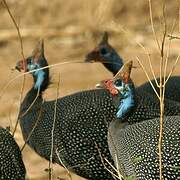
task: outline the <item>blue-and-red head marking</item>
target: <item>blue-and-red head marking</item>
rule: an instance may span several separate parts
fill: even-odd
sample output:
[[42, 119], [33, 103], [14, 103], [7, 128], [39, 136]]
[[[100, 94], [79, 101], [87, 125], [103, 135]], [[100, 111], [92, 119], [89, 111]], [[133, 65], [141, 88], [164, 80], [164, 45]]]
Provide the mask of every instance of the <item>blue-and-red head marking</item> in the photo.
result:
[[123, 60], [118, 54], [114, 48], [109, 44], [108, 39], [108, 33], [106, 32], [105, 31], [100, 42], [95, 48], [86, 55], [85, 62], [99, 62], [103, 63], [104, 66], [115, 75], [123, 65]]
[[44, 69], [39, 69], [47, 66], [48, 66], [47, 60], [45, 59], [44, 52], [44, 45], [43, 40], [40, 40], [34, 50], [33, 49], [32, 55], [24, 60], [17, 62], [16, 67], [17, 70], [27, 72], [31, 72], [31, 73], [33, 76], [35, 84], [34, 83], [34, 88], [37, 89], [44, 90], [47, 86], [49, 82], [49, 70], [48, 68]]
[[109, 79], [101, 82], [101, 84], [104, 88], [108, 90], [112, 96], [116, 96], [119, 95], [120, 97], [120, 102], [119, 102], [117, 114], [116, 113], [117, 118], [123, 118], [135, 104], [134, 97], [134, 86], [132, 81], [130, 77], [130, 75], [132, 67], [132, 61], [127, 62], [129, 63], [124, 64], [124, 65], [114, 77], [113, 79]]

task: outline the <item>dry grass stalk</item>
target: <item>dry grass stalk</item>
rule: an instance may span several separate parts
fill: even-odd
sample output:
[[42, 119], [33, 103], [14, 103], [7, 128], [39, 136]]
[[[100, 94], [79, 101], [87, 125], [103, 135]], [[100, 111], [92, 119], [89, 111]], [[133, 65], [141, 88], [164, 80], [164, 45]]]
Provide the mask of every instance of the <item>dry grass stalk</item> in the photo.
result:
[[68, 169], [64, 164], [61, 159], [57, 148], [56, 150], [56, 154], [60, 162], [66, 171], [70, 180], [72, 180], [72, 178], [71, 174]]
[[34, 104], [39, 96], [40, 89], [38, 87], [38, 91], [37, 94], [35, 98], [28, 108], [20, 117], [21, 118], [25, 116], [27, 114]]
[[144, 66], [139, 58], [140, 57], [136, 57], [137, 60], [139, 64], [143, 70], [143, 71], [145, 74], [149, 82], [155, 93], [158, 98], [159, 100], [160, 98], [160, 97], [155, 88], [151, 81], [149, 76]]
[[119, 165], [118, 158], [116, 154], [115, 155], [115, 161], [116, 165], [118, 172], [117, 170], [118, 176], [120, 179], [121, 180], [123, 179], [123, 177], [120, 173], [120, 172], [119, 168], [120, 170]]
[[171, 69], [171, 70], [168, 75], [166, 79], [165, 84], [166, 84], [169, 79], [174, 71], [177, 64], [180, 58], [180, 52], [178, 56], [177, 56], [176, 60]]
[[115, 164], [116, 168], [112, 166], [110, 162], [109, 163], [105, 157], [105, 159], [108, 163], [115, 171], [117, 173], [120, 180], [123, 179], [123, 176], [120, 171], [119, 162], [117, 156], [118, 158], [118, 152], [116, 146], [116, 145], [113, 140], [113, 138], [111, 132], [112, 131], [108, 131], [109, 135], [109, 137], [111, 140], [111, 142], [113, 145], [116, 153], [115, 154], [116, 159]]
[[18, 24], [17, 24], [15, 19], [10, 10], [6, 2], [6, 0], [2, 0], [3, 3], [5, 7], [8, 12], [8, 13], [10, 16], [10, 17], [12, 20], [17, 31], [20, 43], [21, 54], [23, 58], [24, 61], [25, 59], [23, 48], [23, 43], [22, 38]]
[[156, 78], [154, 70], [152, 65], [151, 60], [150, 54], [144, 46], [140, 43], [138, 43], [138, 44], [144, 51], [148, 58], [149, 66], [150, 64], [150, 69], [152, 73], [154, 79], [157, 87], [159, 87], [159, 85]]
[[154, 37], [155, 40], [157, 44], [158, 48], [158, 49], [161, 53], [161, 48], [158, 40], [157, 37], [154, 27], [153, 19], [152, 12], [152, 4], [151, 0], [147, 0], [149, 1], [149, 9], [150, 15], [151, 25]]
[[[104, 158], [104, 159], [110, 166], [118, 175], [119, 176], [118, 179], [119, 177], [123, 177], [120, 173], [119, 171], [118, 168], [114, 167], [109, 161], [107, 158]], [[100, 151], [99, 151], [100, 152]], [[101, 157], [102, 157], [102, 156]], [[119, 175], [120, 175], [120, 176]]]
[[13, 107], [13, 106], [15, 102], [12, 102], [12, 103], [9, 110], [8, 117], [10, 125], [9, 123], [10, 132], [11, 131], [13, 126], [12, 121], [11, 114]]
[[122, 180], [123, 177], [118, 170], [119, 169], [117, 169], [114, 167], [113, 166], [105, 157], [105, 161], [111, 166], [114, 171], [115, 169], [115, 172], [119, 175], [114, 174], [109, 168], [108, 169], [105, 163], [99, 148], [96, 142], [95, 141], [95, 145], [97, 149], [102, 163], [104, 167], [113, 177], [118, 179], [121, 180]]
[[[164, 67], [164, 51], [166, 36], [167, 32], [167, 28], [165, 14], [164, 9], [165, 11], [165, 6], [163, 6], [163, 14], [164, 28], [163, 39], [162, 37], [161, 51], [160, 68], [160, 84], [159, 82], [160, 88], [159, 86], [160, 92], [160, 120], [159, 137], [158, 149], [159, 163], [159, 176], [160, 180], [164, 179], [163, 178], [163, 174], [162, 169], [163, 169], [162, 158], [162, 149], [163, 133], [163, 128], [164, 112], [164, 103], [165, 87], [164, 85], [165, 79], [163, 77], [163, 70], [165, 70]], [[164, 74], [165, 76], [167, 75], [165, 74]], [[163, 80], [163, 78], [164, 79], [164, 83]], [[168, 59], [167, 60], [168, 62]]]
[[[20, 108], [23, 97], [24, 88], [25, 84], [25, 76], [24, 74], [22, 84], [20, 92], [19, 101], [19, 108]], [[17, 129], [18, 123], [18, 114], [17, 114], [15, 126], [13, 132], [13, 136], [14, 136]]]
[[[165, 61], [164, 74], [164, 87], [166, 83], [165, 84], [166, 80], [165, 82], [167, 72], [167, 68], [169, 56], [171, 47], [171, 42], [172, 42], [170, 38], [168, 45], [168, 48]], [[173, 32], [176, 24], [176, 21], [174, 22], [173, 23], [171, 31], [171, 36]]]
[[[17, 31], [18, 35], [18, 36], [20, 43], [21, 54], [23, 59], [24, 65], [25, 67], [25, 57], [23, 51], [23, 43], [20, 31], [18, 24], [17, 24], [15, 19], [10, 10], [6, 2], [6, 0], [2, 0], [3, 4], [5, 7], [11, 19], [12, 20], [15, 27]], [[22, 101], [24, 88], [25, 80], [25, 74], [23, 77], [22, 87], [21, 88], [19, 102], [20, 105], [18, 106], [20, 107]], [[18, 118], [17, 118], [14, 130], [12, 135], [14, 136], [17, 128], [18, 122]]]
[[[23, 151], [26, 145], [33, 133], [40, 119], [42, 111], [42, 107], [39, 112], [37, 120], [34, 125], [26, 140], [24, 144], [21, 149], [21, 153]], [[43, 100], [43, 102], [42, 105], [44, 102]]]
[[178, 39], [179, 41], [180, 37], [176, 36], [175, 36], [171, 34], [172, 35], [168, 35], [168, 36], [170, 39], [170, 40], [174, 39]]
[[30, 74], [33, 72], [40, 70], [42, 70], [48, 68], [54, 68], [58, 66], [67, 65], [65, 64], [80, 63], [85, 63], [82, 61], [78, 60], [74, 60], [72, 61], [67, 61], [54, 64], [50, 65], [37, 69], [22, 73], [16, 76], [7, 83], [3, 88], [0, 95], [0, 99], [2, 98], [4, 94], [6, 89], [19, 78], [25, 75]]
[[[165, 90], [165, 86], [168, 80], [172, 74], [175, 68], [180, 56], [180, 53], [178, 56], [167, 78], [166, 79], [168, 61], [169, 59], [169, 54], [171, 43], [172, 42], [169, 42], [168, 49], [166, 57], [164, 56], [165, 50], [166, 39], [167, 33], [167, 27], [165, 13], [165, 6], [163, 3], [163, 15], [164, 31], [162, 39], [161, 46], [160, 46], [154, 27], [152, 12], [152, 5], [151, 0], [149, 0], [149, 6], [151, 25], [154, 37], [158, 47], [160, 54], [161, 59], [160, 60], [160, 64], [159, 68], [160, 74], [160, 81], [158, 85], [157, 83], [157, 87], [159, 87], [160, 93], [159, 91], [160, 94], [157, 93], [154, 86], [151, 82], [148, 74], [146, 70], [138, 57], [135, 59], [137, 59], [145, 74], [152, 87], [158, 98], [160, 102], [160, 121], [159, 134], [158, 149], [159, 167], [159, 176], [160, 180], [164, 179], [163, 178], [162, 171], [163, 167], [162, 160], [162, 148], [163, 132], [163, 128], [164, 110], [164, 106]], [[175, 24], [175, 22], [171, 31], [171, 38], [174, 28]], [[151, 61], [149, 57], [149, 63], [151, 67], [151, 65]], [[153, 69], [151, 68], [151, 72], [153, 75]]]
[[57, 87], [56, 98], [54, 106], [55, 106], [54, 109], [54, 114], [53, 123], [51, 135], [51, 151], [49, 165], [49, 180], [52, 180], [52, 174], [53, 176], [52, 172], [53, 166], [52, 168], [52, 163], [53, 149], [54, 135], [55, 124], [56, 120], [57, 110], [57, 101], [59, 96], [60, 82], [60, 75], [59, 73], [59, 78]]
[[178, 25], [179, 31], [180, 33], [180, 1], [178, 0], [179, 8], [178, 17], [179, 21]]

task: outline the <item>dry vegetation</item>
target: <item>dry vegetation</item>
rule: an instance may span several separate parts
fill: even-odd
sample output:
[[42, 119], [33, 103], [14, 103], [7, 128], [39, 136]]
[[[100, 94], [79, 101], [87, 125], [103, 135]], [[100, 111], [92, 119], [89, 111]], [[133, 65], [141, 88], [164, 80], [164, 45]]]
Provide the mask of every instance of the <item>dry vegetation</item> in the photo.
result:
[[[136, 59], [136, 55], [140, 58], [143, 64], [147, 64], [146, 68], [150, 73], [147, 56], [143, 50], [136, 44], [139, 43], [143, 44], [151, 54], [153, 67], [157, 76], [159, 71], [159, 63], [157, 47], [153, 38], [149, 16], [148, 2], [143, 0], [139, 0], [135, 2], [132, 0], [93, 0], [89, 1], [81, 0], [71, 0], [67, 1], [63, 0], [54, 0], [51, 2], [47, 0], [33, 0], [29, 1], [25, 0], [8, 0], [7, 2], [21, 29], [23, 39], [24, 51], [25, 56], [29, 55], [37, 40], [40, 36], [45, 39], [45, 53], [50, 64], [67, 61], [79, 60], [83, 61], [85, 54], [94, 47], [103, 30], [110, 31], [110, 41], [125, 60]], [[22, 59], [20, 51], [20, 47], [17, 32], [5, 8], [0, 4], [0, 14], [1, 18], [0, 25], [0, 78], [1, 82], [0, 87], [0, 117], [1, 125], [5, 127], [10, 125], [13, 129], [16, 119], [18, 110], [20, 89], [21, 88], [22, 78], [16, 79], [3, 93], [2, 90], [9, 80], [19, 74], [12, 70], [18, 60]], [[71, 64], [59, 66], [51, 70], [52, 84], [45, 94], [46, 99], [55, 99], [59, 73], [61, 77], [61, 81], [59, 93], [62, 96], [84, 89], [94, 88], [94, 85], [101, 80], [112, 75], [99, 64]], [[30, 179], [48, 179], [48, 173], [43, 170], [48, 167], [48, 162], [39, 157], [27, 146], [23, 152], [25, 164]], [[166, 2], [167, 18], [167, 29], [170, 30], [175, 19], [178, 19], [178, 13], [179, 1]], [[158, 36], [162, 35], [163, 30], [160, 18], [162, 14], [160, 1], [153, 1], [153, 11], [154, 25]], [[179, 40], [175, 39], [172, 43], [170, 52], [168, 71], [175, 61], [176, 57], [179, 53], [179, 48], [178, 46]], [[137, 86], [147, 79], [140, 68], [135, 68], [133, 72], [132, 76]], [[59, 166], [54, 166], [54, 177], [63, 177], [68, 179], [65, 171], [59, 168]], [[27, 75], [24, 94], [32, 86], [31, 77]], [[22, 148], [23, 141], [19, 127], [15, 137]], [[174, 35], [179, 35], [178, 22], [174, 30]], [[180, 74], [180, 71], [177, 67], [174, 74]], [[73, 180], [80, 179], [73, 175]], [[135, 61], [135, 65], [140, 66]]]

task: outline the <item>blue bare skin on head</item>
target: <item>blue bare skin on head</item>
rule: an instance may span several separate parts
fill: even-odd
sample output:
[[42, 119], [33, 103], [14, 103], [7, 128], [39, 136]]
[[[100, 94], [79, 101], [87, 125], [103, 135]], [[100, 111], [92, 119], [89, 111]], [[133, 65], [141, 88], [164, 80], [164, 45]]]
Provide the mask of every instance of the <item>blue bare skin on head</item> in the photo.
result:
[[[39, 90], [44, 80], [44, 78], [45, 72], [42, 70], [38, 70], [32, 73], [34, 77], [35, 75], [36, 79], [36, 82], [34, 86], [34, 89], [38, 90], [38, 88]], [[29, 63], [28, 68], [30, 71], [36, 69], [40, 68], [40, 65], [36, 63], [34, 64], [30, 64]]]
[[119, 118], [123, 118], [134, 106], [135, 105], [134, 94], [133, 90], [129, 87], [129, 85], [126, 86], [128, 87], [125, 87], [126, 85], [122, 83], [122, 85], [125, 85], [122, 90], [118, 91], [121, 93], [122, 99], [120, 101], [120, 105], [119, 105], [117, 113], [116, 112], [116, 117]]
[[34, 74], [37, 78], [37, 80], [34, 86], [35, 89], [40, 89], [41, 86], [44, 80], [44, 78], [45, 72], [41, 70], [39, 70], [34, 73]]

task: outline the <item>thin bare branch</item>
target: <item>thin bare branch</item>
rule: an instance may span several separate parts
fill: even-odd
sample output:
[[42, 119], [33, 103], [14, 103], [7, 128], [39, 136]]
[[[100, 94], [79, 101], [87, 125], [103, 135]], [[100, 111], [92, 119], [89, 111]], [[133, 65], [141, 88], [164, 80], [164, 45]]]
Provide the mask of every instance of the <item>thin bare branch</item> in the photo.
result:
[[160, 97], [156, 90], [149, 77], [149, 75], [148, 75], [146, 70], [145, 69], [145, 68], [138, 57], [136, 57], [137, 60], [139, 64], [143, 70], [143, 71], [145, 74], [149, 82], [155, 93], [158, 98], [159, 100], [160, 98]]
[[153, 20], [152, 9], [152, 5], [151, 0], [149, 0], [149, 11], [150, 15], [151, 25], [154, 37], [155, 40], [158, 46], [158, 47], [159, 52], [161, 52], [161, 50], [159, 42], [157, 38], [156, 32], [155, 32]]
[[[9, 15], [11, 19], [12, 20], [15, 27], [17, 31], [19, 40], [20, 41], [20, 45], [21, 53], [23, 60], [23, 66], [25, 66], [25, 58], [23, 50], [23, 43], [19, 27], [16, 22], [16, 21], [9, 8], [6, 2], [6, 0], [2, 0], [3, 4], [8, 12]], [[25, 81], [25, 75], [24, 75], [21, 89], [20, 93], [19, 104], [21, 104], [23, 96], [24, 87]], [[17, 128], [18, 123], [18, 119], [17, 118], [14, 130], [12, 135], [14, 136]]]
[[55, 106], [54, 109], [54, 114], [53, 123], [51, 135], [51, 151], [49, 165], [49, 180], [52, 180], [52, 170], [51, 172], [52, 166], [53, 151], [54, 147], [54, 135], [55, 125], [57, 113], [57, 102], [59, 94], [60, 82], [60, 75], [59, 73], [59, 78], [57, 87], [56, 98], [54, 106]]
[[2, 0], [3, 3], [8, 12], [9, 16], [10, 14], [10, 18], [11, 18], [18, 33], [19, 40], [20, 42], [21, 54], [24, 60], [25, 58], [23, 48], [23, 43], [22, 38], [18, 24], [17, 24], [15, 19], [10, 10], [6, 2], [6, 0]]
[[178, 29], [180, 33], [180, 0], [179, 2], [179, 9], [178, 7], [179, 11], [178, 14], [178, 18], [179, 24], [178, 22], [179, 26]]
[[67, 172], [68, 174], [68, 178], [69, 176], [70, 180], [72, 180], [72, 178], [71, 174], [68, 169], [64, 164], [61, 159], [57, 148], [56, 150], [56, 154], [58, 158], [59, 161]]
[[[102, 156], [99, 148], [96, 142], [95, 145], [97, 149], [102, 163], [105, 169], [114, 177], [118, 178], [119, 180], [123, 180], [121, 179], [123, 178], [119, 177], [110, 170], [109, 171], [109, 167], [108, 169], [107, 166], [105, 164], [104, 160]], [[107, 162], [110, 164], [110, 163], [108, 160]], [[113, 166], [111, 165], [110, 165], [111, 167]], [[114, 166], [113, 169], [115, 169]], [[118, 171], [116, 170], [115, 170], [116, 172]]]
[[145, 53], [148, 57], [149, 64], [150, 66], [151, 72], [155, 81], [157, 87], [159, 87], [159, 85], [156, 78], [153, 67], [152, 68], [152, 64], [150, 54], [144, 46], [140, 43], [137, 44], [143, 49]]
[[117, 167], [115, 167], [111, 164], [107, 158], [104, 158], [104, 159], [111, 167], [115, 172], [117, 172], [118, 175], [118, 170], [115, 168]]
[[172, 35], [173, 34], [168, 34], [168, 36], [170, 40], [177, 39], [178, 39], [179, 41], [180, 37]]
[[[117, 160], [117, 164], [116, 168], [109, 162], [107, 158], [104, 158], [106, 162], [110, 165], [115, 172], [117, 172], [118, 176], [118, 179], [122, 180], [123, 178], [124, 177], [120, 174], [119, 167], [118, 159], [115, 160]], [[115, 158], [117, 158], [117, 156], [115, 153]]]
[[11, 107], [9, 109], [9, 117], [8, 115], [9, 123], [10, 131], [12, 131], [12, 126], [13, 128], [12, 122], [11, 115], [13, 107], [13, 106], [15, 102], [12, 102]]
[[40, 89], [39, 87], [37, 94], [35, 98], [28, 108], [19, 118], [21, 118], [25, 116], [27, 114], [34, 104], [39, 96]]
[[171, 70], [168, 75], [166, 80], [165, 83], [166, 84], [169, 79], [174, 71], [177, 64], [179, 60], [180, 56], [180, 55], [179, 53], [178, 57], [177, 57], [175, 62]]
[[162, 165], [163, 167], [162, 160], [162, 148], [163, 132], [163, 124], [164, 108], [164, 100], [163, 96], [165, 91], [165, 88], [162, 86], [164, 85], [162, 79], [163, 75], [164, 61], [164, 50], [166, 37], [167, 29], [165, 17], [165, 6], [163, 3], [163, 16], [164, 30], [161, 46], [161, 56], [159, 70], [160, 68], [160, 84], [159, 82], [160, 88], [159, 86], [160, 92], [160, 118], [159, 129], [159, 133], [158, 150], [159, 166], [159, 176], [160, 180], [162, 180], [163, 176], [162, 175]]
[[2, 90], [0, 96], [0, 100], [4, 94], [5, 90], [9, 87], [11, 83], [15, 82], [15, 80], [27, 74], [31, 74], [33, 72], [44, 69], [49, 68], [54, 68], [58, 66], [67, 64], [76, 63], [84, 63], [83, 61], [76, 60], [72, 61], [67, 61], [54, 64], [50, 65], [37, 69], [23, 73], [22, 73], [18, 75], [14, 78], [12, 79], [7, 83], [6, 84]]
[[[25, 76], [24, 74], [22, 84], [20, 92], [19, 103], [19, 108], [21, 105], [21, 101], [22, 103], [24, 89], [25, 83]], [[13, 132], [13, 134], [12, 134], [14, 138], [15, 132], [16, 132], [19, 120], [18, 119], [18, 114], [17, 114], [15, 126]]]
[[[168, 64], [170, 51], [171, 47], [171, 42], [173, 41], [169, 40], [167, 53], [166, 56], [164, 70], [164, 80], [163, 85], [165, 89], [166, 81], [167, 67]], [[177, 22], [177, 21], [176, 19], [173, 23], [171, 31], [171, 36], [173, 32], [176, 24]], [[164, 93], [165, 95], [165, 90]]]
[[118, 177], [124, 178], [123, 177], [120, 173], [119, 168], [119, 163], [118, 158], [116, 153], [115, 156], [115, 161], [117, 169]]
[[[41, 106], [38, 116], [38, 117], [32, 129], [28, 135], [28, 136], [24, 144], [21, 149], [21, 153], [23, 151], [26, 145], [33, 133], [38, 123], [41, 118], [40, 119], [42, 111], [42, 106]], [[43, 100], [43, 102], [42, 105], [44, 102]]]
[[167, 24], [165, 14], [165, 3], [163, 3], [163, 16], [164, 30], [162, 41], [161, 46], [161, 57], [164, 58], [164, 50], [166, 38], [167, 32]]

